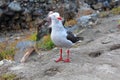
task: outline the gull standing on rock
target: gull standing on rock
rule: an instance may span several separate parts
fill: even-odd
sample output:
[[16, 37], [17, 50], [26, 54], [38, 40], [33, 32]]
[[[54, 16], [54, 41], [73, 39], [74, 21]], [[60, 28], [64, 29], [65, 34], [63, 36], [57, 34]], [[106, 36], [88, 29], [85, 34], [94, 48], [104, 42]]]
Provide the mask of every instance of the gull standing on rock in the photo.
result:
[[[58, 12], [54, 12], [48, 15], [49, 20], [50, 18], [52, 30], [51, 35], [51, 39], [56, 46], [59, 47], [60, 47], [60, 57], [55, 61], [58, 62], [62, 61], [66, 62], [70, 62], [70, 55], [69, 57], [70, 53], [70, 50], [69, 50], [73, 45], [74, 43], [80, 40], [80, 37], [73, 36], [75, 35], [71, 33], [73, 32], [71, 32], [67, 31], [64, 27], [62, 23], [62, 18], [61, 18], [59, 13]], [[62, 48], [67, 48], [67, 58], [63, 60], [62, 53]]]

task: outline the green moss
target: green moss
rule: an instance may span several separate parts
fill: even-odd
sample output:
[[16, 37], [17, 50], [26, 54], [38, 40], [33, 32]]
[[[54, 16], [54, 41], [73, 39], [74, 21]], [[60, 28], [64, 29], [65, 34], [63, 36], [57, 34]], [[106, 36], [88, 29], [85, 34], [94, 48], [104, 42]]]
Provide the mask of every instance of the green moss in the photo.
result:
[[[0, 79], [1, 80], [15, 80], [16, 76], [15, 74], [9, 74], [11, 73], [7, 74], [3, 74]], [[18, 78], [17, 80], [19, 80]]]
[[[39, 48], [43, 50], [49, 50], [53, 48], [54, 46], [53, 42], [51, 40], [50, 35], [46, 35], [48, 36], [44, 36], [39, 42], [38, 40], [36, 45], [38, 49]], [[37, 33], [32, 33], [34, 34], [30, 35], [29, 40], [36, 41], [37, 37], [36, 38]]]
[[113, 8], [111, 11], [112, 14], [116, 15], [120, 14], [120, 7], [116, 7], [118, 8]]
[[37, 33], [33, 33], [32, 35], [31, 33], [30, 40], [35, 41], [36, 41], [37, 37], [36, 38]]
[[53, 42], [51, 40], [50, 35], [46, 35], [48, 36], [44, 36], [41, 40], [37, 42], [37, 48], [39, 48], [43, 50], [49, 50], [53, 48], [54, 46]]
[[0, 57], [1, 61], [3, 59], [8, 59], [13, 60], [14, 55], [15, 53], [15, 49], [14, 48], [11, 48], [3, 50], [0, 52]]

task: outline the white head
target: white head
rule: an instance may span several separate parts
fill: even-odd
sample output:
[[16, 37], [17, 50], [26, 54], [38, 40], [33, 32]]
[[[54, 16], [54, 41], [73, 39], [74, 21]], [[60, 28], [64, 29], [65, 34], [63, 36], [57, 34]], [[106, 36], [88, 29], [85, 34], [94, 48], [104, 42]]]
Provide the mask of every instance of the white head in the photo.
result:
[[51, 12], [48, 14], [48, 18], [50, 18], [52, 20], [62, 20], [62, 18], [61, 18], [59, 13], [57, 12]]
[[59, 13], [57, 12], [50, 11], [48, 14], [47, 20], [50, 28], [51, 26], [52, 28], [51, 23], [54, 22], [62, 22], [62, 18], [61, 18]]

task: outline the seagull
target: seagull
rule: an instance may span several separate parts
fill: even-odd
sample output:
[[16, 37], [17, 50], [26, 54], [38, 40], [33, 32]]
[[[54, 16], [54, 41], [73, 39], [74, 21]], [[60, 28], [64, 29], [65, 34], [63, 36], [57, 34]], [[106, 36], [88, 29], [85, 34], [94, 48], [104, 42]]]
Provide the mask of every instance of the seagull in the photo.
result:
[[[80, 37], [76, 37], [72, 32], [68, 31], [65, 29], [63, 24], [62, 23], [62, 17], [59, 16], [61, 15], [57, 12], [54, 12], [50, 14], [49, 13], [48, 17], [51, 21], [52, 32], [51, 33], [51, 39], [54, 44], [58, 47], [60, 48], [60, 57], [55, 61], [58, 62], [62, 61], [67, 62], [71, 62], [70, 57], [70, 50], [69, 49], [73, 46], [75, 42], [79, 41], [81, 38]], [[62, 52], [62, 48], [67, 48], [66, 52], [67, 54], [66, 60], [65, 58], [63, 61]]]

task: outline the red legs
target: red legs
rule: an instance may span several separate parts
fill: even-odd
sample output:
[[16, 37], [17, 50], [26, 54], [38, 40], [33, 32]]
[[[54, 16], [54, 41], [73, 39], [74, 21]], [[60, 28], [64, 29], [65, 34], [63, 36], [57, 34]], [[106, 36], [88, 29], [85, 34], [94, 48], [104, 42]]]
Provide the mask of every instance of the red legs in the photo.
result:
[[62, 47], [60, 50], [60, 57], [55, 61], [58, 62], [63, 61], [62, 54]]
[[70, 56], [69, 58], [70, 52], [69, 48], [67, 51], [67, 58], [63, 61], [66, 62], [70, 62]]
[[62, 61], [66, 62], [70, 62], [70, 50], [68, 48], [67, 53], [67, 57], [64, 61], [62, 55], [62, 47], [60, 50], [60, 57], [55, 61], [58, 62]]

